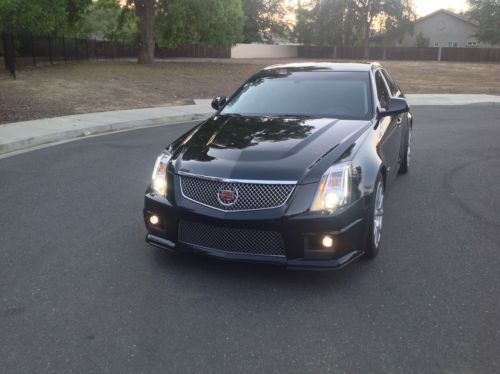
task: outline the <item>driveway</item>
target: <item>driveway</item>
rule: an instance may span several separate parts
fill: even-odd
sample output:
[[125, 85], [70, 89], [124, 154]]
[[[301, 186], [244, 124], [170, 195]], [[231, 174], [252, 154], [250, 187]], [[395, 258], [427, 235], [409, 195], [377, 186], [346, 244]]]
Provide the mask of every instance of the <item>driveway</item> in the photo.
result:
[[373, 262], [362, 259], [337, 272], [300, 272], [265, 266], [225, 263], [190, 255], [172, 255], [145, 245], [142, 215], [142, 199], [155, 159], [161, 148], [195, 124], [174, 125], [113, 134], [59, 145], [0, 160], [0, 371], [7, 373], [47, 372], [180, 373], [264, 373], [381, 372], [491, 373], [500, 371], [500, 299], [499, 295], [500, 189], [500, 105], [472, 105], [460, 107], [417, 107], [413, 109], [415, 119], [412, 169], [408, 175], [400, 176], [387, 197], [382, 252]]

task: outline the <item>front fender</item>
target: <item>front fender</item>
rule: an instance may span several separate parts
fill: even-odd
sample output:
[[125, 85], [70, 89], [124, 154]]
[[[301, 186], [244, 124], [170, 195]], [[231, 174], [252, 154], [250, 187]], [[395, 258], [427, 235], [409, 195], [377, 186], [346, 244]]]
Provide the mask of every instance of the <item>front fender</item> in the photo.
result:
[[362, 198], [371, 195], [375, 187], [375, 183], [378, 175], [381, 172], [385, 179], [385, 166], [377, 151], [377, 149], [379, 142], [379, 131], [375, 131], [371, 130], [352, 159], [354, 179], [356, 184], [353, 193], [357, 194], [356, 198]]

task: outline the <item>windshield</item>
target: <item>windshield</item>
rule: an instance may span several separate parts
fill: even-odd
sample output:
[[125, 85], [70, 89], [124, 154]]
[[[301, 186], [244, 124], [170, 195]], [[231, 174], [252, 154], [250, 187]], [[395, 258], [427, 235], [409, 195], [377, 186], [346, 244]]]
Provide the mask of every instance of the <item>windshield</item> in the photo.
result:
[[328, 72], [322, 71], [302, 72], [292, 72], [284, 70], [273, 70], [263, 72], [250, 79], [230, 100], [220, 114], [230, 114], [276, 116], [301, 116], [326, 117], [348, 119], [370, 119], [372, 112], [372, 104], [369, 76], [369, 72]]

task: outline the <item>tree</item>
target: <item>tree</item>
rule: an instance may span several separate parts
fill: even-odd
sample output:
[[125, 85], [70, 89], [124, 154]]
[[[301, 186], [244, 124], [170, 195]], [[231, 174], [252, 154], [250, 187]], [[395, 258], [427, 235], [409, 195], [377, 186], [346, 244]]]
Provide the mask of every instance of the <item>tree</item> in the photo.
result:
[[297, 11], [297, 22], [295, 30], [298, 41], [308, 44], [331, 45], [335, 45], [354, 44], [356, 40], [355, 29], [356, 22], [353, 21], [356, 15], [353, 11], [352, 3], [348, 0], [317, 0], [310, 5], [310, 9], [299, 7]]
[[317, 27], [316, 21], [317, 15], [317, 8], [315, 7], [311, 9], [304, 8], [299, 6], [296, 11], [296, 24], [294, 30], [294, 34], [296, 39], [299, 43], [303, 43], [309, 45], [318, 44]]
[[416, 16], [411, 0], [385, 0], [383, 7], [383, 13], [377, 17], [380, 22], [378, 26], [378, 31], [382, 36], [383, 45], [389, 45], [395, 41], [401, 41], [405, 34], [409, 33], [413, 34], [413, 27]]
[[356, 12], [356, 8], [351, 0], [322, 0], [318, 3], [317, 10], [318, 19], [317, 24], [318, 30], [317, 34], [319, 43], [325, 45], [355, 45], [359, 39], [359, 25], [359, 16]]
[[24, 32], [31, 32], [35, 34], [46, 34], [58, 32], [63, 33], [71, 32], [90, 4], [91, 0], [0, 0], [0, 31], [15, 33]]
[[500, 44], [500, 0], [468, 0], [470, 10], [468, 16], [479, 23], [479, 31], [474, 35], [481, 41], [493, 44]]
[[154, 28], [156, 4], [156, 0], [133, 0], [135, 8], [135, 12], [139, 20], [140, 41], [139, 48], [138, 63], [143, 64], [150, 64], [154, 62], [155, 39], [154, 38]]
[[298, 37], [301, 42], [311, 38], [318, 44], [336, 45], [340, 44], [347, 45], [363, 44], [365, 52], [365, 57], [368, 57], [370, 37], [376, 31], [386, 41], [401, 39], [406, 31], [411, 29], [411, 22], [415, 17], [411, 0], [316, 0], [311, 11], [305, 11], [299, 8], [297, 14], [297, 25]]
[[243, 30], [244, 36], [244, 42], [248, 43], [255, 42], [267, 42], [272, 40], [273, 35], [284, 36], [289, 30], [289, 26], [286, 20], [287, 9], [282, 0], [242, 0], [243, 9], [246, 19]]
[[159, 45], [169, 47], [176, 47], [191, 44], [199, 44], [211, 46], [229, 47], [242, 40], [242, 35], [244, 20], [244, 16], [240, 0], [161, 0], [157, 17], [156, 32]]
[[429, 38], [425, 38], [422, 33], [423, 32], [419, 32], [416, 36], [416, 47], [419, 48], [424, 48], [429, 46], [429, 42], [430, 42]]
[[139, 44], [138, 63], [143, 64], [150, 64], [154, 62], [155, 40], [154, 34], [155, 16], [157, 5], [157, 0], [120, 0], [119, 3], [125, 2], [124, 7], [129, 7], [134, 9], [138, 20], [139, 30]]
[[80, 22], [81, 35], [88, 38], [95, 38], [100, 39], [115, 40], [132, 43], [137, 42], [138, 32], [138, 27], [137, 18], [133, 9], [127, 6], [121, 6], [117, 0], [98, 0], [92, 3], [85, 15]]

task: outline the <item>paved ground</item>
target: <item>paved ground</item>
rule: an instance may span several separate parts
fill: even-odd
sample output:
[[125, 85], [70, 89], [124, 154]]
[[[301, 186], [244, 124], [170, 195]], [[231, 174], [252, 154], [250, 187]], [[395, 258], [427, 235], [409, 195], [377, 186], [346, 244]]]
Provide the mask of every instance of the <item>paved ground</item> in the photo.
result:
[[187, 255], [170, 255], [145, 245], [141, 211], [143, 194], [156, 155], [162, 147], [192, 125], [176, 125], [115, 134], [69, 143], [0, 160], [0, 360], [2, 373], [82, 372], [147, 373], [323, 372], [374, 373], [491, 373], [500, 371], [499, 231], [500, 106], [484, 105], [460, 107], [414, 107], [415, 121], [413, 167], [408, 175], [400, 177], [387, 198], [383, 251], [374, 262], [361, 260], [340, 271], [323, 273], [289, 272], [272, 267], [229, 264]]

